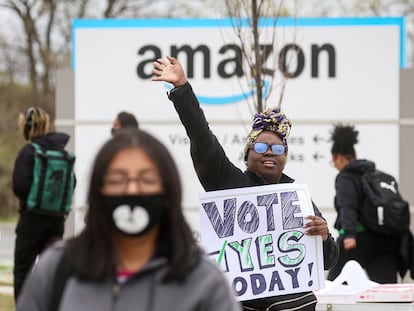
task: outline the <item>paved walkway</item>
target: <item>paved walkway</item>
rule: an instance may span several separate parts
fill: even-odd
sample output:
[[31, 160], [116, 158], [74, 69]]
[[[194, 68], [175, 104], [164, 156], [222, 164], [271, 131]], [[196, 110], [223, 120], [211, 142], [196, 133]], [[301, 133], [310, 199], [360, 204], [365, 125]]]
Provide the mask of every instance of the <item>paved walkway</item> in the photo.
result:
[[[1, 223], [0, 226], [0, 264], [6, 263], [12, 265], [14, 253], [14, 246], [15, 236], [14, 232], [15, 224], [9, 223]], [[12, 286], [0, 285], [0, 294], [9, 295], [13, 295], [14, 291]], [[4, 275], [3, 275], [2, 279], [1, 277], [2, 282], [9, 282], [3, 279]], [[9, 279], [9, 276], [4, 279]]]
[[4, 261], [5, 260], [9, 261], [13, 261], [14, 253], [15, 232], [14, 234], [15, 227], [15, 224], [11, 223], [0, 223], [0, 262]]
[[12, 286], [0, 286], [0, 294], [7, 295], [13, 295], [14, 291]]

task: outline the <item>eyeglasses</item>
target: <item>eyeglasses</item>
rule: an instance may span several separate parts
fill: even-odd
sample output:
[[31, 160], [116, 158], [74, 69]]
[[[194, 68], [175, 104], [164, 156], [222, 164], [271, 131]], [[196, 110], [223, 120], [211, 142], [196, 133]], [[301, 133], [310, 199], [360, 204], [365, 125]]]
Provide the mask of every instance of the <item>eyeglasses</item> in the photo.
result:
[[126, 174], [120, 173], [107, 174], [104, 178], [103, 183], [103, 191], [107, 193], [124, 193], [128, 190], [129, 182], [135, 182], [139, 188], [140, 191], [145, 193], [146, 192], [158, 191], [158, 190], [162, 189], [162, 182], [161, 178], [157, 175], [153, 174], [144, 175], [139, 177], [133, 178], [128, 177]]
[[282, 144], [269, 144], [261, 142], [257, 142], [253, 144], [253, 148], [255, 151], [256, 152], [261, 154], [264, 153], [270, 148], [273, 154], [279, 155], [283, 155], [285, 152], [285, 146]]

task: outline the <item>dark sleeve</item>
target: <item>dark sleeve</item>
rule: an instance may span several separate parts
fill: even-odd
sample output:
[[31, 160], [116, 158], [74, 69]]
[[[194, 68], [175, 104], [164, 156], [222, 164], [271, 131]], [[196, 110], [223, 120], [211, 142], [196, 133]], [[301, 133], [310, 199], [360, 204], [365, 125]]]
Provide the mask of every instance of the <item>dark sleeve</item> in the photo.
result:
[[242, 171], [231, 163], [217, 139], [210, 129], [208, 123], [190, 84], [186, 84], [178, 88], [173, 89], [169, 94], [169, 99], [173, 101], [174, 106], [190, 140], [190, 150], [195, 170], [200, 181], [205, 190], [208, 191], [242, 186], [246, 178]]
[[12, 188], [14, 193], [20, 200], [25, 201], [29, 193], [33, 178], [34, 152], [34, 148], [30, 144], [26, 144], [19, 152], [17, 156], [15, 161], [14, 166], [12, 177]]
[[[324, 241], [323, 242], [323, 246], [324, 266], [324, 270], [328, 270], [333, 267], [337, 263], [339, 255], [339, 249], [335, 241], [330, 232], [328, 232], [328, 236], [326, 240]], [[315, 204], [312, 202], [315, 215], [322, 218], [326, 221], [322, 215], [322, 214]]]
[[355, 177], [348, 174], [340, 174], [337, 178], [335, 183], [336, 193], [336, 198], [337, 210], [339, 214], [339, 223], [340, 227], [344, 230], [344, 238], [350, 238], [355, 237], [356, 233], [356, 229], [358, 224], [358, 210], [359, 202], [358, 191]]

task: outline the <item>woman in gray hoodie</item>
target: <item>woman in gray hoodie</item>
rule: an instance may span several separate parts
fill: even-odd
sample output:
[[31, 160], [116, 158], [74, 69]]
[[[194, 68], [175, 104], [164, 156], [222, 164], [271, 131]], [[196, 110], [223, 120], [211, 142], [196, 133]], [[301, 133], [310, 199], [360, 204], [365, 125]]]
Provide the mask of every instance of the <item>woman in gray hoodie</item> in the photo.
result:
[[38, 311], [53, 310], [70, 311], [92, 310], [109, 311], [142, 310], [146, 311], [157, 310], [194, 310], [236, 311], [241, 309], [220, 269], [200, 250], [184, 217], [181, 204], [182, 192], [179, 176], [175, 163], [164, 145], [148, 133], [133, 128], [121, 132], [106, 143], [97, 154], [92, 171], [88, 196], [89, 209], [84, 230], [77, 237], [48, 249], [41, 257], [23, 288], [22, 293], [17, 303], [17, 311], [29, 310]]

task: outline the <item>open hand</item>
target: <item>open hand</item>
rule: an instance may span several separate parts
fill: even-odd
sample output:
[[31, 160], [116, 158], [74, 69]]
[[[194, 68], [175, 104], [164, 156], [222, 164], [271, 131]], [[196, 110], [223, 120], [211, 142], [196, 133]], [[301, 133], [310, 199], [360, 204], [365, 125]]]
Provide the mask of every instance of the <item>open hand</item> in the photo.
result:
[[153, 72], [155, 76], [150, 80], [155, 81], [163, 81], [171, 83], [176, 87], [184, 85], [187, 81], [184, 71], [181, 64], [176, 58], [169, 56], [168, 55], [166, 59], [162, 58], [157, 59], [153, 64], [154, 67]]
[[348, 251], [349, 250], [355, 249], [357, 246], [356, 239], [354, 238], [345, 238], [343, 242], [344, 249]]
[[321, 235], [324, 242], [327, 239], [329, 230], [326, 222], [323, 218], [316, 216], [310, 215], [304, 218], [311, 220], [305, 224], [303, 227], [307, 229], [305, 233], [309, 235]]

